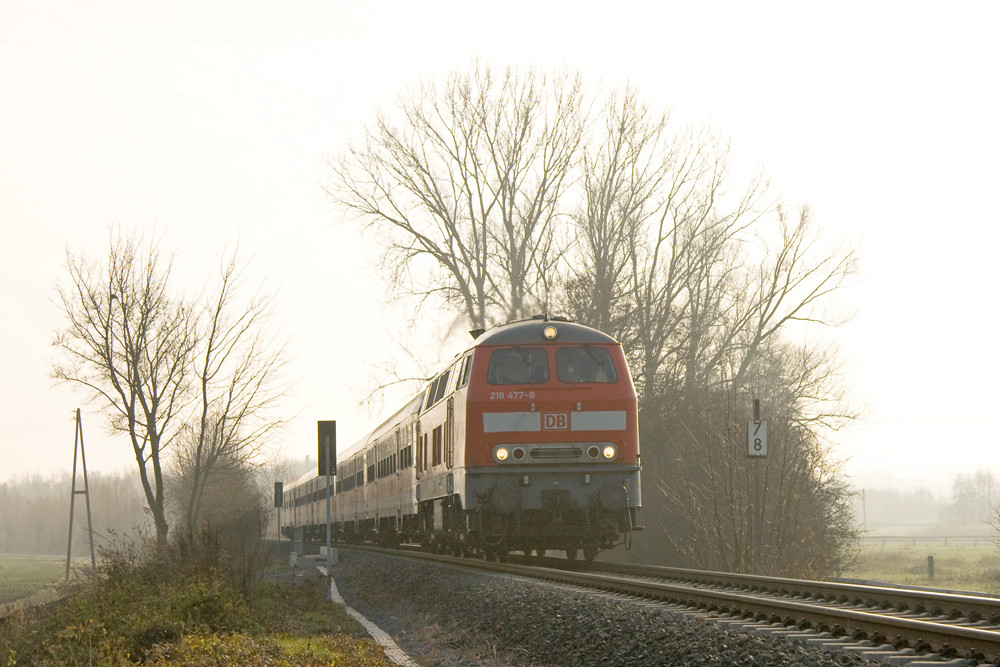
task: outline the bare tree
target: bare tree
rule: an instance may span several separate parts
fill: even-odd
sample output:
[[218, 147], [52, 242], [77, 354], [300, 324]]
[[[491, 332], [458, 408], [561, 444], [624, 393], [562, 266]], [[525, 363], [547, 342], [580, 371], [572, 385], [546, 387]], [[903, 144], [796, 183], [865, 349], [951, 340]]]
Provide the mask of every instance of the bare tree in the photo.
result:
[[[662, 391], [720, 382], [724, 371], [735, 388], [741, 386], [760, 346], [794, 320], [836, 324], [835, 318], [825, 318], [817, 308], [853, 273], [855, 261], [851, 250], [819, 248], [820, 236], [808, 206], [794, 214], [785, 206], [768, 204], [769, 184], [759, 175], [740, 187], [731, 173], [729, 146], [706, 129], [671, 130], [667, 114], [656, 114], [640, 102], [634, 89], [608, 96], [594, 148], [582, 147], [585, 205], [574, 219], [577, 232], [568, 299], [577, 318], [616, 335], [631, 351], [637, 384], [645, 399], [654, 400]], [[727, 368], [736, 358], [736, 369]]]
[[[775, 567], [831, 568], [840, 558], [837, 540], [852, 536], [846, 513], [849, 490], [832, 473], [837, 470], [820, 444], [819, 429], [837, 424], [852, 413], [832, 379], [836, 376], [832, 355], [818, 349], [789, 347], [781, 338], [793, 321], [827, 325], [840, 321], [822, 308], [854, 271], [852, 251], [824, 246], [808, 206], [795, 211], [770, 201], [769, 184], [760, 175], [741, 182], [732, 175], [728, 144], [705, 129], [671, 129], [668, 115], [651, 113], [631, 90], [608, 96], [594, 148], [582, 148], [585, 204], [574, 218], [577, 231], [567, 297], [577, 318], [603, 328], [620, 339], [630, 357], [640, 399], [644, 443], [644, 474], [646, 483], [662, 490], [665, 502], [650, 502], [651, 524], [661, 526], [685, 563], [728, 569], [749, 569], [748, 463], [737, 444], [752, 393], [782, 408], [771, 416], [781, 461], [770, 465], [768, 505], [776, 518], [765, 533], [775, 551], [769, 562]], [[811, 526], [806, 536], [794, 521]]]
[[658, 387], [679, 376], [692, 383], [696, 372], [704, 373], [704, 350], [709, 332], [730, 316], [734, 295], [730, 294], [740, 263], [737, 256], [740, 237], [760, 219], [766, 185], [759, 179], [752, 180], [735, 198], [729, 192], [733, 185], [728, 156], [729, 146], [706, 129], [683, 128], [674, 132], [665, 113], [655, 114], [638, 100], [636, 91], [629, 89], [619, 96], [613, 92], [608, 98], [595, 151], [583, 150], [585, 208], [575, 219], [578, 240], [573, 258], [575, 269], [569, 301], [577, 306], [573, 315], [618, 337], [630, 352], [636, 383], [645, 400], [655, 399]]
[[963, 473], [956, 476], [952, 485], [952, 500], [949, 511], [955, 521], [965, 525], [987, 524], [992, 522], [1000, 504], [1000, 485], [993, 473], [987, 470], [978, 470], [973, 473]]
[[[667, 501], [653, 523], [665, 526], [666, 536], [686, 564], [737, 570], [750, 570], [751, 501], [749, 463], [740, 445], [752, 398], [761, 398], [767, 405], [771, 449], [763, 482], [767, 518], [761, 532], [765, 550], [763, 560], [773, 572], [813, 575], [842, 566], [855, 532], [849, 507], [850, 489], [835, 475], [837, 468], [822, 445], [821, 429], [840, 425], [853, 414], [836, 380], [838, 374], [833, 353], [804, 345], [791, 346], [781, 338], [791, 322], [837, 324], [819, 308], [853, 271], [853, 253], [835, 249], [816, 252], [817, 237], [806, 208], [792, 225], [781, 208], [748, 215], [753, 226], [697, 223], [680, 258], [682, 285], [673, 312], [679, 319], [670, 329], [655, 387], [646, 386], [644, 424], [646, 437], [663, 437], [666, 447], [646, 454], [646, 479], [658, 485]], [[746, 232], [753, 230], [763, 238], [765, 223], [778, 221], [777, 246], [764, 246], [756, 256], [747, 252]]]
[[619, 94], [612, 92], [607, 99], [593, 146], [586, 144], [581, 149], [584, 203], [573, 219], [577, 235], [576, 250], [580, 261], [570, 262], [569, 300], [576, 318], [599, 329], [626, 338], [629, 314], [633, 311], [628, 302], [631, 264], [636, 248], [643, 241], [642, 230], [649, 217], [653, 214], [659, 189], [667, 175], [668, 153], [667, 114], [655, 115], [638, 100], [637, 92], [630, 88]]
[[[755, 282], [747, 319], [749, 334], [741, 343], [740, 348], [742, 358], [733, 376], [732, 383], [738, 389], [747, 379], [747, 372], [760, 345], [783, 330], [789, 322], [808, 322], [830, 326], [838, 325], [841, 320], [822, 311], [830, 295], [840, 289], [856, 270], [856, 260], [853, 250], [842, 248], [824, 248], [814, 219], [808, 206], [802, 206], [790, 221], [787, 208], [779, 206], [775, 210], [781, 239], [767, 259], [762, 262]], [[738, 339], [735, 333], [727, 342]]]
[[195, 340], [191, 310], [169, 292], [171, 261], [163, 262], [155, 241], [119, 234], [111, 239], [109, 256], [104, 266], [66, 252], [71, 285], [58, 288], [59, 301], [67, 319], [67, 326], [57, 334], [55, 342], [65, 360], [53, 366], [53, 378], [85, 387], [93, 399], [107, 411], [111, 429], [129, 436], [142, 487], [160, 542], [165, 542], [168, 526], [164, 505], [164, 451], [177, 431], [190, 398], [190, 362]]
[[638, 362], [637, 374], [647, 400], [657, 396], [665, 380], [680, 375], [682, 383], [690, 383], [695, 369], [702, 365], [698, 352], [706, 340], [706, 330], [727, 316], [727, 304], [719, 288], [730, 285], [736, 264], [734, 246], [740, 235], [757, 220], [761, 183], [755, 180], [727, 207], [729, 182], [728, 145], [720, 142], [706, 130], [690, 130], [680, 134], [668, 156], [665, 184], [644, 242], [632, 249], [630, 286], [634, 307], [635, 345]]
[[223, 263], [217, 292], [199, 310], [178, 296], [170, 274], [170, 262], [163, 262], [156, 242], [118, 234], [111, 242], [106, 267], [67, 253], [71, 286], [57, 290], [69, 324], [54, 341], [66, 360], [53, 367], [54, 378], [84, 386], [95, 401], [107, 411], [112, 429], [129, 435], [144, 493], [161, 544], [166, 541], [168, 526], [165, 483], [168, 447], [173, 446], [176, 466], [185, 480], [182, 516], [189, 528], [195, 525], [202, 509], [204, 487], [215, 472], [250, 463], [257, 457], [271, 432], [282, 423], [272, 412], [285, 392], [279, 377], [285, 361], [284, 346], [269, 333], [272, 300], [261, 292], [242, 303], [238, 297], [243, 267], [234, 254]]
[[268, 330], [273, 314], [273, 299], [260, 291], [244, 303], [238, 300], [243, 268], [234, 252], [223, 264], [220, 274], [218, 292], [201, 313], [196, 331], [193, 375], [196, 381], [195, 392], [199, 397], [196, 418], [188, 423], [178, 447], [176, 465], [184, 500], [184, 522], [189, 529], [196, 530], [202, 512], [206, 485], [213, 475], [224, 475], [252, 464], [258, 459], [268, 436], [284, 422], [273, 416], [274, 409], [285, 393], [281, 380], [281, 372], [285, 364], [285, 344], [275, 340]]
[[[508, 69], [497, 77], [491, 69], [479, 66], [470, 75], [453, 74], [440, 89], [433, 82], [424, 82], [413, 94], [400, 100], [400, 125], [382, 114], [368, 131], [365, 145], [329, 162], [331, 177], [326, 191], [333, 201], [385, 238], [384, 265], [392, 272], [395, 286], [404, 293], [415, 292], [424, 297], [435, 295], [465, 311], [474, 329], [494, 321], [517, 318], [546, 300], [547, 279], [562, 250], [554, 227], [563, 194], [571, 183], [575, 154], [583, 136], [584, 117], [580, 77], [563, 76], [552, 80], [537, 72]], [[422, 289], [411, 288], [416, 260], [426, 260], [429, 284]]]

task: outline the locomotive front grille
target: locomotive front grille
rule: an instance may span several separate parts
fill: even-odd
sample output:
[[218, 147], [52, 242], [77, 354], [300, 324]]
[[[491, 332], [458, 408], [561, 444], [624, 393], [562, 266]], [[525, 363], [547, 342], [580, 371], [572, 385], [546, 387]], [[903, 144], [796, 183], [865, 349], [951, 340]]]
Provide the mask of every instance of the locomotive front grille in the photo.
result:
[[546, 447], [534, 447], [529, 450], [529, 455], [531, 459], [540, 461], [569, 460], [580, 460], [584, 455], [584, 450], [576, 446], [548, 446]]

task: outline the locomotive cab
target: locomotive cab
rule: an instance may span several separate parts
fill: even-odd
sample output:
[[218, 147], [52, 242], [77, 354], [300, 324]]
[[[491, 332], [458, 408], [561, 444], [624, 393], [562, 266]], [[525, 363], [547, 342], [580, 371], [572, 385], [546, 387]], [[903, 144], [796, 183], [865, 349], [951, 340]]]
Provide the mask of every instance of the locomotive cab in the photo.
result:
[[476, 342], [468, 394], [464, 507], [478, 512], [480, 540], [497, 551], [561, 549], [573, 558], [580, 548], [586, 557], [631, 539], [641, 501], [639, 494], [639, 452], [636, 395], [621, 346], [603, 333], [574, 323], [531, 320], [500, 327]]

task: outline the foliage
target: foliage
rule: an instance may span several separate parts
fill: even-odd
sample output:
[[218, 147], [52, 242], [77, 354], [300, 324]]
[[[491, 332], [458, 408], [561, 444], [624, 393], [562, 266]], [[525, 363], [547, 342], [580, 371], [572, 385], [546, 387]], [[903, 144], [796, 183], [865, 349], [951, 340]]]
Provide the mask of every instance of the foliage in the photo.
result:
[[350, 664], [388, 666], [380, 648], [371, 639], [361, 639], [365, 632], [338, 607], [325, 601], [321, 589], [293, 589], [288, 585], [261, 584], [248, 593], [240, 592], [219, 570], [219, 563], [214, 557], [182, 551], [178, 548], [148, 550], [136, 541], [120, 540], [113, 551], [104, 550], [97, 575], [76, 585], [61, 605], [9, 619], [0, 629], [0, 653], [9, 665], [130, 665], [134, 664], [273, 665]]

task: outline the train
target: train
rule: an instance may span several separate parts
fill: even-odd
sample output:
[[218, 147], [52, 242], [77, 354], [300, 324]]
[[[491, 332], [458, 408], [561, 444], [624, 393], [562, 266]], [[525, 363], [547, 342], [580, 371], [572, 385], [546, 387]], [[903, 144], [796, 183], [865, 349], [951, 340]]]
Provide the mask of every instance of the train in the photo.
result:
[[392, 547], [409, 542], [438, 553], [498, 558], [512, 552], [543, 554], [564, 551], [567, 558], [593, 560], [600, 552], [623, 545], [630, 549], [641, 509], [640, 456], [636, 391], [621, 344], [609, 335], [565, 318], [542, 315], [472, 332], [474, 343], [431, 379], [420, 392], [367, 435], [338, 454], [333, 478], [311, 472], [285, 488], [282, 498], [284, 534], [321, 542], [327, 535], [327, 480], [333, 480], [330, 496], [331, 538], [340, 543], [368, 542]]

